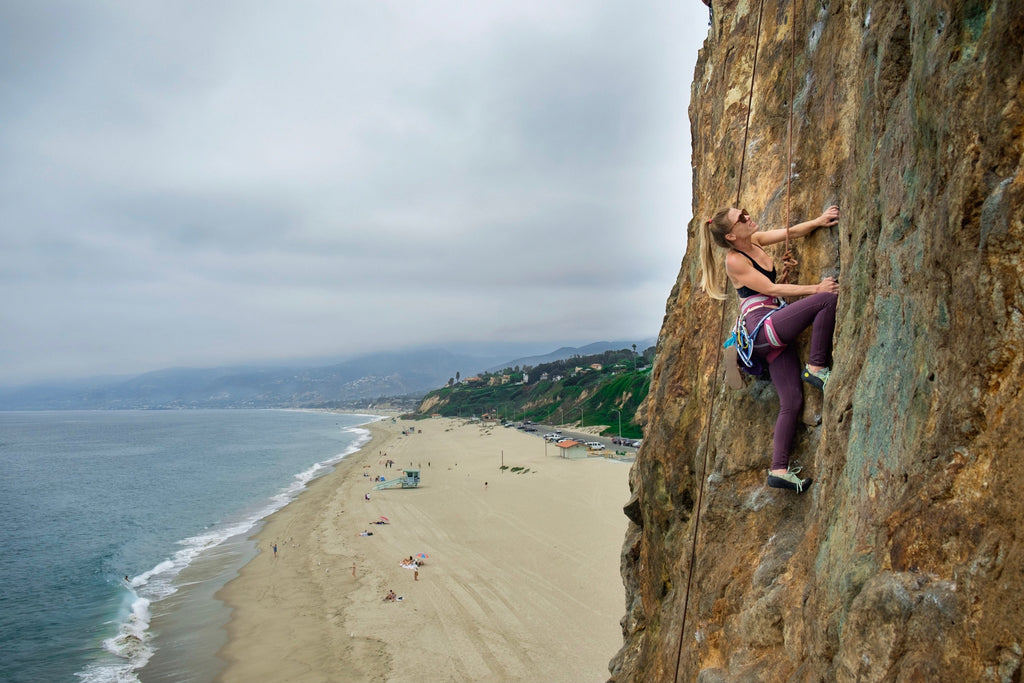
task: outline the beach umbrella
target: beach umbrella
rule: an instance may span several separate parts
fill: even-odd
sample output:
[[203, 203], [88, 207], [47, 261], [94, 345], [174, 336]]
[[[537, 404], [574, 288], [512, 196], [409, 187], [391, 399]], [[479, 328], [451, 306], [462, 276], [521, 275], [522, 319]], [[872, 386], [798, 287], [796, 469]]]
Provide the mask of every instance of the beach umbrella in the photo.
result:
[[420, 553], [415, 556], [421, 559], [428, 559], [429, 556], [425, 553]]
[[388, 517], [384, 516], [380, 516], [379, 519], [385, 522], [389, 522], [390, 521]]

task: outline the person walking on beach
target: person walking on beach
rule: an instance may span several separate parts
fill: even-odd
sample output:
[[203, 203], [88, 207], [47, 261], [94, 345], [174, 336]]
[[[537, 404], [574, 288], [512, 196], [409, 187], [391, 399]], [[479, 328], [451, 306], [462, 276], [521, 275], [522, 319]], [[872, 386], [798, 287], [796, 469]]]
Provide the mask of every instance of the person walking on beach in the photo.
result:
[[278, 552], [278, 548], [276, 543], [275, 542], [272, 546], [273, 554], [274, 558], [277, 558]]

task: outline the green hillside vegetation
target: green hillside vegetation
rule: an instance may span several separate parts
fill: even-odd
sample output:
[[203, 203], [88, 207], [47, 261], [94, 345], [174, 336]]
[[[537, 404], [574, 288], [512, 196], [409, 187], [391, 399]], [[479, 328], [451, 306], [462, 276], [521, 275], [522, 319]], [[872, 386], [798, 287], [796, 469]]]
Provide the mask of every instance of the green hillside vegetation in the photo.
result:
[[422, 419], [437, 414], [448, 417], [488, 417], [511, 421], [531, 421], [544, 424], [606, 426], [602, 433], [610, 436], [619, 434], [620, 414], [622, 437], [642, 439], [642, 432], [635, 420], [636, 412], [648, 393], [654, 346], [639, 354], [629, 348], [590, 356], [580, 356], [530, 367], [515, 367], [467, 378], [452, 377], [446, 387], [427, 393], [415, 414]]

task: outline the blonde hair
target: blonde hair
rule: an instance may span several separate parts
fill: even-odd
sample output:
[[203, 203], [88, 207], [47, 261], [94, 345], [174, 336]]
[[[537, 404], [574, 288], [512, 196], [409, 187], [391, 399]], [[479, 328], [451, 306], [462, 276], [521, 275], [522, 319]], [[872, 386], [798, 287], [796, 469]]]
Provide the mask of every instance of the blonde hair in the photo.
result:
[[717, 212], [714, 217], [704, 222], [701, 232], [700, 259], [701, 263], [701, 287], [713, 299], [722, 300], [726, 298], [724, 285], [722, 281], [724, 273], [724, 260], [719, 259], [715, 246], [725, 249], [730, 249], [731, 245], [725, 237], [731, 232], [733, 225], [729, 220], [729, 207]]

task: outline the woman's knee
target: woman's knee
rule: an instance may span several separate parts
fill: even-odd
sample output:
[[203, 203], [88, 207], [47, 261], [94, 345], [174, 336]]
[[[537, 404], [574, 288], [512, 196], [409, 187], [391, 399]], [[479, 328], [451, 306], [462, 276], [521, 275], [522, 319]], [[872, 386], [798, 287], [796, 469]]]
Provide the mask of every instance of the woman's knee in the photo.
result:
[[836, 293], [828, 292], [822, 292], [811, 296], [810, 299], [814, 299], [820, 308], [821, 309], [829, 309], [834, 310], [837, 308], [838, 296]]

